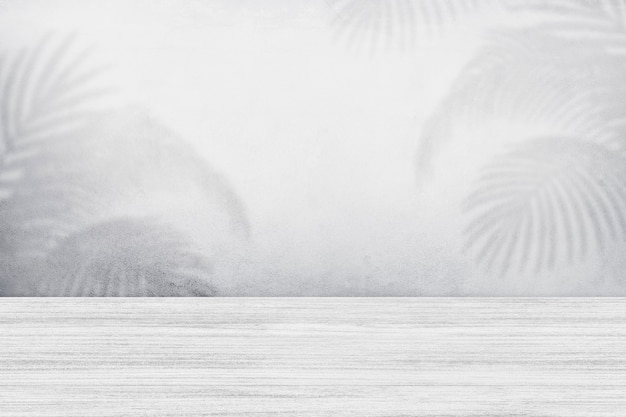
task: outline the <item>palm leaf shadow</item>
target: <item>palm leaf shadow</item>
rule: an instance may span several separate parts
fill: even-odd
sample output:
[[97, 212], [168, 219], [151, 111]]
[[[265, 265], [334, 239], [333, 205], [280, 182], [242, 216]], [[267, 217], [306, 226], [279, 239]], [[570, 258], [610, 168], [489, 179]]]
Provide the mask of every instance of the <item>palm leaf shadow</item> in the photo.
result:
[[[45, 237], [55, 233], [48, 229], [53, 223], [62, 228], [61, 218], [74, 215], [71, 209], [89, 204], [90, 199], [84, 197], [88, 190], [78, 190], [70, 177], [52, 184], [49, 179], [53, 172], [37, 175], [42, 168], [42, 160], [50, 162], [49, 153], [75, 135], [96, 118], [101, 101], [114, 91], [111, 87], [101, 85], [99, 80], [106, 67], [91, 65], [91, 48], [78, 49], [74, 36], [63, 37], [47, 36], [36, 47], [23, 49], [15, 55], [5, 53], [0, 60], [0, 123], [2, 131], [0, 162], [0, 215], [1, 245], [4, 252], [15, 252], [26, 246], [35, 252], [44, 252], [51, 242]], [[68, 200], [77, 203], [68, 205]], [[57, 164], [53, 169], [60, 170]]]
[[485, 270], [503, 275], [512, 272], [538, 272], [583, 261], [593, 253], [603, 251], [610, 242], [623, 241], [626, 236], [626, 161], [625, 154], [626, 114], [623, 110], [626, 94], [623, 80], [626, 73], [626, 51], [625, 10], [623, 1], [565, 2], [556, 0], [535, 4], [521, 4], [516, 9], [540, 15], [533, 26], [492, 31], [485, 44], [459, 75], [451, 90], [423, 128], [416, 157], [417, 177], [422, 183], [432, 175], [434, 160], [444, 145], [460, 132], [472, 131], [486, 133], [490, 124], [502, 122], [512, 123], [551, 133], [547, 136], [532, 136], [514, 151], [495, 159], [487, 166], [462, 205], [467, 221], [463, 234], [464, 251], [471, 253]]
[[530, 13], [536, 22], [529, 26], [492, 30], [485, 35], [486, 42], [460, 73], [438, 108], [426, 122], [420, 136], [416, 158], [418, 180], [422, 183], [432, 174], [433, 161], [442, 148], [452, 137], [454, 127], [476, 128], [498, 120], [513, 121], [521, 124], [550, 126], [554, 130], [560, 127], [571, 134], [599, 141], [614, 141], [622, 143], [623, 132], [626, 121], [622, 108], [626, 93], [623, 78], [626, 68], [626, 2], [619, 0], [576, 1], [571, 0], [509, 2], [509, 11], [513, 13]]
[[148, 135], [140, 137], [133, 149], [128, 149], [128, 154], [133, 158], [127, 162], [134, 165], [141, 160], [145, 161], [146, 165], [156, 166], [160, 172], [154, 172], [154, 175], [170, 175], [174, 172], [183, 169], [184, 173], [190, 180], [199, 185], [203, 193], [208, 199], [216, 201], [222, 210], [228, 214], [233, 231], [249, 237], [251, 230], [246, 208], [242, 201], [228, 180], [220, 173], [209, 165], [192, 146], [186, 143], [175, 133], [141, 109], [135, 108], [126, 108], [120, 120], [117, 115], [111, 115], [119, 121], [113, 123], [116, 125], [111, 132], [106, 128], [102, 131], [107, 135], [115, 134], [115, 146], [123, 148], [124, 144], [118, 142], [130, 143], [132, 139], [129, 134], [140, 132]]
[[423, 37], [431, 37], [443, 34], [449, 27], [489, 6], [498, 6], [503, 3], [490, 0], [325, 0], [334, 16], [331, 25], [335, 41], [339, 43], [345, 43], [348, 48], [361, 52], [365, 51], [371, 54], [376, 54], [382, 51], [408, 51], [415, 47], [419, 39]]
[[55, 279], [42, 281], [38, 287], [38, 294], [48, 296], [213, 296], [216, 290], [208, 284], [212, 269], [206, 258], [195, 250], [186, 237], [168, 225], [145, 219], [117, 218], [104, 221], [66, 237], [51, 253], [47, 261], [48, 268]]
[[484, 169], [473, 190], [461, 206], [469, 219], [464, 232], [465, 250], [471, 252], [485, 269], [505, 274], [511, 270], [524, 271], [534, 267], [534, 272], [553, 268], [558, 264], [568, 264], [585, 259], [593, 249], [600, 250], [613, 240], [624, 240], [626, 235], [626, 159], [623, 154], [617, 153], [601, 145], [566, 137], [539, 138], [524, 143], [516, 150], [498, 158]]
[[[92, 48], [78, 50], [74, 36], [64, 38], [48, 37], [34, 48], [21, 51], [15, 56], [5, 52], [0, 69], [0, 120], [2, 124], [0, 155], [0, 239], [3, 294], [26, 295], [213, 295], [215, 291], [207, 282], [211, 269], [205, 256], [198, 253], [192, 241], [172, 226], [149, 218], [106, 220], [110, 214], [111, 202], [123, 195], [135, 195], [138, 189], [129, 189], [128, 178], [118, 178], [118, 183], [107, 181], [106, 177], [115, 177], [112, 166], [123, 165], [132, 166], [139, 158], [154, 157], [152, 170], [137, 175], [154, 176], [165, 166], [180, 168], [229, 214], [235, 228], [248, 236], [249, 228], [245, 208], [226, 180], [173, 134], [157, 123], [145, 128], [143, 114], [126, 109], [111, 111], [100, 104], [116, 90], [102, 86], [101, 78], [106, 67], [91, 65]], [[121, 252], [111, 249], [100, 258], [94, 257], [97, 245], [110, 246], [127, 242], [124, 251], [132, 255], [132, 261]], [[136, 145], [133, 154], [124, 155], [122, 145], [129, 137]], [[124, 234], [124, 227], [138, 235], [136, 239]], [[120, 113], [127, 115], [122, 123], [117, 120]], [[130, 138], [131, 133], [144, 132], [137, 138]], [[73, 269], [73, 265], [81, 265], [79, 270]]]
[[626, 116], [621, 110], [626, 94], [626, 89], [621, 81], [626, 71], [626, 56], [609, 54], [600, 39], [566, 39], [558, 37], [546, 30], [537, 29], [530, 32], [526, 30], [514, 30], [493, 32], [488, 43], [465, 68], [434, 114], [426, 121], [419, 140], [416, 155], [417, 175], [422, 182], [432, 174], [434, 160], [440, 150], [453, 138], [453, 128], [480, 129], [497, 121], [513, 122], [528, 126], [542, 126], [554, 131], [563, 131], [599, 142], [615, 140], [623, 136], [621, 131], [626, 124]]

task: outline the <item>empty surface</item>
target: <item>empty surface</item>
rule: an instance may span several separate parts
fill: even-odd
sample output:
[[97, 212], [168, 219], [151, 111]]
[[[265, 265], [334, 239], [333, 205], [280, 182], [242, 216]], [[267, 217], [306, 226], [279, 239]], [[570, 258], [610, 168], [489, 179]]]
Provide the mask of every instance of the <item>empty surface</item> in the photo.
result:
[[623, 416], [626, 405], [626, 305], [625, 299], [555, 298], [550, 299], [338, 298], [256, 298], [174, 299], [2, 299], [0, 305], [0, 415], [10, 416], [344, 416]]

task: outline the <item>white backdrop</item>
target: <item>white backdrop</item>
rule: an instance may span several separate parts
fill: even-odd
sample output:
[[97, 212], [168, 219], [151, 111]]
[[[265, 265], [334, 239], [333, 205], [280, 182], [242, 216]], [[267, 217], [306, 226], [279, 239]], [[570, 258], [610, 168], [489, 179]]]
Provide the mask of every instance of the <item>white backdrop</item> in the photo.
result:
[[[193, 206], [196, 199], [183, 180], [149, 198], [138, 191], [129, 202], [115, 207], [116, 215], [163, 214], [179, 228], [198, 238], [214, 264], [210, 280], [219, 295], [616, 295], [625, 292], [621, 277], [622, 245], [612, 242], [601, 255], [595, 252], [552, 269], [501, 273], [482, 269], [473, 253], [463, 251], [465, 218], [460, 207], [481, 167], [509, 144], [524, 136], [535, 127], [503, 122], [478, 133], [459, 124], [453, 140], [436, 157], [433, 177], [424, 181], [416, 165], [425, 124], [449, 94], [455, 80], [485, 41], [497, 38], [489, 30], [513, 27], [526, 20], [492, 5], [451, 23], [434, 36], [414, 20], [420, 35], [414, 45], [401, 51], [374, 46], [375, 23], [363, 24], [352, 38], [341, 31], [341, 2], [309, 1], [197, 1], [193, 0], [73, 1], [0, 1], [0, 44], [8, 52], [36, 43], [43, 34], [75, 32], [80, 41], [93, 46], [94, 55], [112, 66], [107, 76], [120, 88], [114, 105], [137, 106], [192, 147], [193, 151], [224, 177], [241, 202], [250, 228], [249, 237], [231, 236], [220, 221], [198, 224], [197, 217], [215, 215]], [[567, 236], [552, 235], [556, 246]], [[470, 99], [463, 105], [480, 107]], [[393, 33], [388, 32], [389, 44], [393, 46]]]

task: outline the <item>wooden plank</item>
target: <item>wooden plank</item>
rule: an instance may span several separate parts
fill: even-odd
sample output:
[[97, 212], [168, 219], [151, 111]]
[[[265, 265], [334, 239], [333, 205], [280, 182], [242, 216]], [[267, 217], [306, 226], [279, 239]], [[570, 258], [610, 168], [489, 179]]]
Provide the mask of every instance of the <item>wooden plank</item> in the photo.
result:
[[0, 415], [5, 416], [387, 416], [624, 416], [626, 409], [626, 299], [563, 298], [519, 298], [226, 298], [204, 299], [15, 299], [0, 300]]

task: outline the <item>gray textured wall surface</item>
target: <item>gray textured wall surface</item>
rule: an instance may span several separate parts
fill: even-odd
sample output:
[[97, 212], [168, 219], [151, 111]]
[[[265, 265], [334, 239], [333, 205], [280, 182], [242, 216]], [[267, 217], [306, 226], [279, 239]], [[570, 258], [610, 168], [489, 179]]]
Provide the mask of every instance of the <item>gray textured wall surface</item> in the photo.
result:
[[622, 417], [626, 408], [626, 299], [430, 298], [280, 298], [146, 299], [39, 299], [4, 299], [0, 304], [0, 415], [8, 417], [237, 416], [480, 417]]
[[626, 0], [25, 0], [0, 0], [0, 295], [21, 296], [626, 296], [626, 39]]

